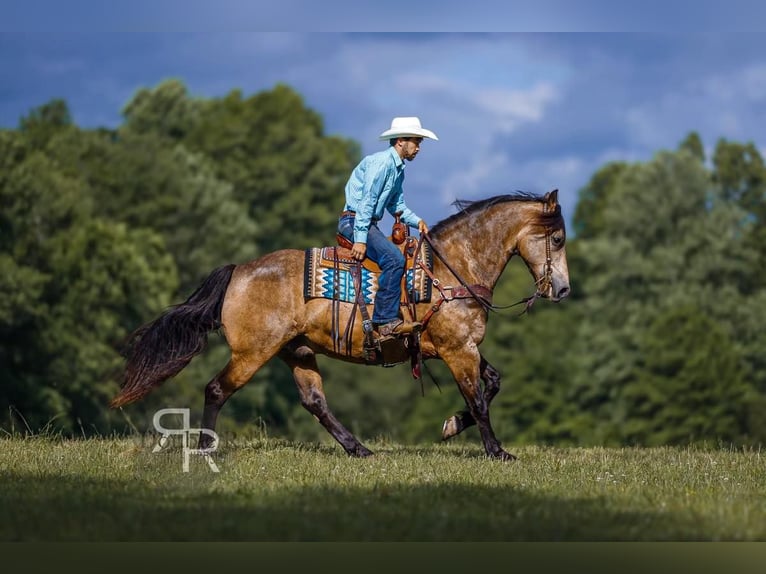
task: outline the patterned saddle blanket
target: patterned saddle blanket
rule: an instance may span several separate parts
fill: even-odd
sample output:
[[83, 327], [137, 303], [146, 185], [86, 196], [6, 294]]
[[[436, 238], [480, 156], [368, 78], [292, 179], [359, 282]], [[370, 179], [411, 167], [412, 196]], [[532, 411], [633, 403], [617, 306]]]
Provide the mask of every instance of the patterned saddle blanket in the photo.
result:
[[[306, 248], [305, 255], [304, 282], [304, 297], [334, 299], [352, 303], [356, 301], [354, 281], [349, 268], [354, 261], [350, 256], [350, 251], [341, 247]], [[408, 255], [405, 247], [406, 269], [404, 275], [407, 292], [414, 295], [414, 302], [430, 302], [432, 287], [430, 279], [420, 266], [413, 266], [414, 257]], [[373, 305], [378, 287], [379, 272], [373, 271], [362, 265], [361, 286], [365, 303]], [[420, 258], [431, 271], [433, 267], [433, 259], [431, 250], [427, 243], [423, 241]], [[416, 247], [412, 247], [413, 253]]]

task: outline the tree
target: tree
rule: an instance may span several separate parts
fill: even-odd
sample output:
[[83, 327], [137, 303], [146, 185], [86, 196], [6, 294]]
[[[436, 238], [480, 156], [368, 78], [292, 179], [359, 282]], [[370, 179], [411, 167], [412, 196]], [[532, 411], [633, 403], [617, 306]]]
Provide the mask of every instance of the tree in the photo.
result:
[[301, 97], [287, 86], [279, 85], [272, 89], [244, 99], [239, 91], [233, 91], [223, 99], [209, 101], [202, 113], [202, 119], [184, 143], [192, 150], [203, 153], [212, 160], [218, 177], [232, 184], [235, 198], [247, 206], [249, 215], [260, 226], [254, 238], [263, 252], [284, 248], [302, 248], [325, 244], [334, 238], [346, 179], [360, 157], [358, 145], [342, 138], [326, 136], [320, 116], [305, 106]]
[[[307, 246], [333, 238], [338, 213], [334, 205], [358, 147], [345, 140], [324, 136], [320, 116], [304, 107], [301, 98], [286, 86], [243, 100], [234, 95], [222, 100], [192, 100], [182, 83], [170, 80], [151, 90], [140, 90], [125, 109], [126, 123], [117, 130], [81, 130], [72, 124], [64, 101], [54, 101], [32, 112], [17, 132], [0, 132], [0, 195], [5, 209], [0, 214], [0, 285], [4, 295], [0, 310], [0, 331], [5, 345], [0, 353], [0, 372], [8, 390], [4, 400], [25, 414], [33, 428], [56, 416], [59, 427], [74, 431], [78, 417], [98, 425], [117, 424], [115, 414], [102, 412], [110, 389], [115, 390], [120, 338], [190, 293], [211, 269], [223, 263], [248, 261], [270, 248]], [[201, 389], [226, 360], [226, 348], [214, 340], [208, 353], [193, 362], [176, 383], [133, 411], [144, 424], [151, 408], [166, 401], [187, 402], [201, 400]], [[268, 392], [250, 393], [239, 412], [247, 419], [259, 406], [263, 418], [284, 426], [294, 405], [286, 400], [294, 395], [290, 374], [270, 364], [259, 376]], [[121, 280], [122, 272], [134, 274], [136, 282]], [[243, 129], [248, 138], [239, 142], [235, 129]], [[248, 213], [265, 223], [262, 231]]]
[[138, 317], [146, 315], [148, 309], [167, 304], [169, 293], [175, 288], [176, 276], [172, 260], [167, 255], [161, 238], [147, 230], [130, 230], [97, 217], [85, 183], [62, 172], [46, 153], [33, 148], [40, 141], [20, 133], [0, 136], [0, 155], [3, 159], [3, 177], [0, 183], [0, 198], [4, 206], [0, 223], [0, 267], [2, 271], [0, 317], [0, 377], [3, 390], [0, 409], [22, 418], [33, 432], [55, 421], [55, 427], [73, 433], [81, 423], [103, 430], [115, 417], [104, 408], [107, 397], [117, 390], [114, 368], [119, 364], [119, 344]]
[[35, 150], [44, 148], [50, 138], [60, 132], [73, 126], [72, 120], [66, 101], [59, 99], [53, 99], [47, 103], [34, 109], [26, 116], [21, 119], [18, 129], [25, 134], [27, 140]]
[[704, 163], [705, 157], [704, 147], [701, 138], [697, 132], [691, 132], [681, 143], [679, 146], [679, 150], [686, 150], [693, 156], [698, 159], [702, 163]]
[[155, 134], [113, 133], [66, 133], [50, 142], [50, 152], [69, 175], [85, 180], [97, 214], [107, 219], [123, 222], [131, 228], [151, 229], [162, 235], [177, 267], [180, 279], [178, 296], [190, 293], [213, 268], [228, 262], [240, 263], [260, 255], [254, 241], [257, 227], [247, 215], [246, 210], [234, 197], [231, 186], [216, 177], [207, 159], [201, 155], [189, 152], [184, 146], [171, 143]]
[[672, 309], [667, 314], [656, 317], [639, 341], [643, 363], [635, 381], [626, 385], [616, 409], [622, 410], [621, 433], [623, 440], [629, 444], [649, 445], [686, 444], [704, 440], [731, 443], [741, 443], [749, 433], [747, 426], [750, 392], [744, 377], [742, 358], [723, 326], [694, 305]]
[[50, 398], [55, 396], [59, 402], [54, 412], [65, 414], [61, 427], [67, 430], [78, 430], [73, 421], [85, 421], [99, 432], [106, 432], [118, 420], [118, 414], [104, 408], [116, 392], [122, 361], [119, 353], [123, 342], [138, 320], [152, 309], [166, 305], [177, 281], [174, 264], [160, 237], [149, 230], [130, 230], [123, 224], [116, 224], [95, 218], [61, 234], [51, 246], [51, 267], [56, 280], [49, 283], [46, 296], [50, 309], [44, 321], [39, 324], [39, 351], [46, 360], [44, 382]]
[[603, 232], [603, 212], [610, 198], [609, 196], [615, 182], [627, 167], [623, 162], [615, 162], [606, 165], [596, 172], [587, 185], [580, 190], [578, 201], [573, 218], [575, 236], [583, 238], [595, 237]]
[[143, 88], [138, 90], [122, 111], [125, 122], [121, 129], [137, 134], [154, 134], [176, 141], [181, 141], [193, 130], [200, 120], [200, 112], [204, 105], [204, 101], [190, 97], [188, 90], [184, 83], [177, 79], [170, 79], [162, 82], [154, 89]]
[[160, 142], [169, 140], [182, 145], [190, 152], [207, 158], [216, 178], [231, 185], [234, 199], [246, 207], [246, 212], [258, 227], [250, 234], [260, 254], [282, 248], [304, 248], [329, 242], [334, 238], [345, 181], [361, 155], [358, 144], [341, 138], [325, 135], [322, 119], [316, 112], [306, 107], [301, 96], [289, 87], [281, 84], [247, 98], [235, 89], [223, 98], [206, 100], [192, 99], [182, 82], [170, 79], [152, 90], [141, 89], [124, 108], [125, 124], [120, 131], [121, 137], [140, 135], [158, 137]]
[[766, 281], [766, 166], [759, 152], [753, 143], [742, 144], [721, 139], [717, 144], [713, 158], [714, 169], [713, 179], [719, 191], [726, 199], [736, 202], [746, 213], [745, 219], [753, 225], [748, 225], [747, 240], [750, 248], [754, 249], [759, 255], [755, 273], [751, 276], [751, 282], [741, 287], [751, 292], [760, 288]]
[[[575, 399], [584, 410], [596, 413], [602, 442], [618, 443], [653, 436], [654, 419], [671, 420], [670, 410], [679, 408], [662, 403], [662, 393], [656, 395], [656, 385], [674, 378], [663, 371], [663, 378], [657, 375], [657, 365], [646, 353], [658, 350], [658, 332], [676, 326], [682, 318], [689, 319], [689, 310], [678, 315], [678, 309], [692, 308], [704, 318], [691, 323], [700, 341], [708, 341], [708, 346], [702, 346], [701, 356], [725, 337], [734, 342], [730, 353], [720, 361], [727, 365], [737, 363], [739, 367], [728, 372], [726, 380], [708, 388], [707, 401], [732, 401], [731, 396], [723, 392], [728, 386], [738, 390], [741, 380], [754, 372], [749, 362], [750, 339], [764, 340], [762, 335], [751, 330], [752, 321], [744, 320], [748, 333], [744, 333], [739, 319], [746, 313], [764, 317], [754, 297], [740, 288], [749, 281], [757, 254], [743, 241], [748, 229], [743, 209], [715, 187], [711, 176], [695, 156], [685, 151], [658, 153], [650, 163], [630, 165], [612, 184], [603, 213], [603, 228], [600, 235], [577, 242], [585, 264], [583, 308], [589, 320], [582, 324], [577, 340], [579, 348]], [[664, 405], [660, 411], [642, 411], [640, 404], [655, 393], [656, 397], [647, 404]], [[695, 440], [716, 440], [720, 428], [707, 427], [707, 436], [694, 435]], [[701, 372], [687, 365], [674, 367], [679, 377]], [[749, 389], [758, 388], [753, 379], [745, 381]], [[717, 338], [707, 339], [712, 329], [715, 324]], [[741, 442], [749, 432], [746, 428], [737, 437]], [[742, 400], [734, 408], [745, 411]], [[671, 341], [679, 333], [666, 333]], [[694, 342], [694, 335], [686, 334], [688, 340]], [[665, 315], [676, 319], [663, 322]]]
[[[299, 94], [283, 84], [245, 99], [237, 89], [223, 98], [184, 103], [188, 95], [178, 84], [162, 84], [158, 89], [141, 91], [125, 108], [127, 121], [119, 133], [123, 140], [154, 138], [161, 149], [170, 140], [196, 158], [204, 158], [215, 179], [229, 187], [234, 202], [244, 207], [230, 210], [229, 217], [216, 217], [214, 213], [200, 212], [212, 228], [228, 225], [229, 229], [210, 230], [229, 237], [220, 245], [238, 249], [235, 263], [280, 248], [302, 248], [326, 244], [334, 240], [345, 181], [359, 157], [359, 145], [341, 138], [325, 136], [321, 116], [305, 106]], [[298, 401], [291, 375], [277, 360], [258, 371], [248, 388], [239, 393], [228, 409], [242, 422], [258, 417], [273, 426], [284, 430]], [[187, 215], [175, 225], [170, 226], [180, 239], [183, 233], [196, 233], [201, 226]], [[174, 117], [193, 117], [194, 121], [182, 122], [185, 128], [169, 130], [167, 121], [159, 122], [155, 117], [163, 115], [162, 109]], [[156, 150], [148, 153], [144, 172], [151, 173], [158, 162]], [[183, 249], [175, 250], [172, 237], [168, 237], [168, 245], [174, 253], [188, 253], [188, 242], [182, 242]], [[235, 216], [249, 219], [253, 228], [246, 230], [236, 224]], [[181, 258], [182, 286], [188, 287], [183, 262]], [[224, 204], [219, 198], [213, 210]]]

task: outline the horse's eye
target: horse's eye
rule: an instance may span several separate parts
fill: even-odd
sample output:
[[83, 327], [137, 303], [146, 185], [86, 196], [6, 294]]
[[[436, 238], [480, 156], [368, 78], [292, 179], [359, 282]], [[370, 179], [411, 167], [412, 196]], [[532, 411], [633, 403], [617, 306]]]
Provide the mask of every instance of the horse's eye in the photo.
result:
[[563, 245], [565, 240], [565, 237], [563, 233], [552, 234], [552, 242], [554, 246], [559, 247]]

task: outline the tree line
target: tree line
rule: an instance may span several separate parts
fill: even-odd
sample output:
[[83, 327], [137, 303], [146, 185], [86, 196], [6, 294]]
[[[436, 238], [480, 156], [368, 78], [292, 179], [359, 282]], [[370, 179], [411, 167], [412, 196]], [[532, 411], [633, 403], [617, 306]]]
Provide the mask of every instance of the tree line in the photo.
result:
[[[222, 98], [193, 98], [182, 81], [170, 80], [137, 92], [122, 110], [123, 122], [115, 129], [83, 129], [74, 124], [65, 101], [55, 99], [27, 113], [16, 129], [0, 131], [0, 428], [13, 432], [52, 430], [72, 436], [149, 430], [153, 411], [164, 406], [187, 406], [200, 413], [204, 385], [226, 363], [228, 350], [218, 337], [185, 371], [141, 402], [116, 412], [106, 407], [119, 385], [122, 344], [130, 332], [174, 303], [184, 300], [213, 268], [228, 262], [240, 263], [276, 249], [325, 245], [334, 237], [339, 195], [362, 150], [357, 142], [325, 133], [322, 118], [285, 84], [247, 97], [237, 89]], [[719, 140], [710, 159], [694, 131], [673, 150], [658, 150], [648, 162], [612, 162], [600, 168], [580, 192], [567, 245], [573, 296], [558, 306], [539, 301], [527, 316], [491, 316], [483, 353], [503, 374], [502, 390], [491, 407], [495, 428], [503, 441], [569, 445], [760, 444], [766, 439], [766, 240], [766, 165], [754, 144]], [[442, 420], [463, 406], [457, 390], [440, 363], [428, 364], [440, 386], [412, 381], [406, 365], [389, 369], [351, 365], [320, 358], [331, 408], [353, 431], [363, 436], [438, 441]], [[301, 407], [289, 371], [275, 359], [223, 408], [220, 432], [257, 431], [293, 439], [326, 439], [324, 432]], [[527, 270], [514, 259], [495, 291], [497, 301], [519, 300], [531, 287]]]

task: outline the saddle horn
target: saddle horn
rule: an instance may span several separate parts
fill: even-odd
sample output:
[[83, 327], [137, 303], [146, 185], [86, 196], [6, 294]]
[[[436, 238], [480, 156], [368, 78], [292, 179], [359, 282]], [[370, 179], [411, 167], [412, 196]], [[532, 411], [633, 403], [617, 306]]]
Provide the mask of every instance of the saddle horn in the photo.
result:
[[406, 239], [408, 235], [408, 226], [400, 220], [401, 216], [403, 212], [399, 211], [394, 214], [395, 220], [392, 229], [391, 239], [394, 244], [399, 245], [403, 243]]

